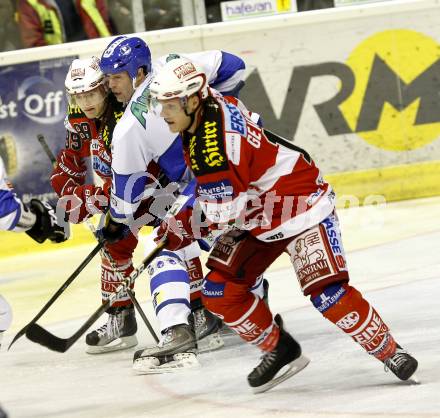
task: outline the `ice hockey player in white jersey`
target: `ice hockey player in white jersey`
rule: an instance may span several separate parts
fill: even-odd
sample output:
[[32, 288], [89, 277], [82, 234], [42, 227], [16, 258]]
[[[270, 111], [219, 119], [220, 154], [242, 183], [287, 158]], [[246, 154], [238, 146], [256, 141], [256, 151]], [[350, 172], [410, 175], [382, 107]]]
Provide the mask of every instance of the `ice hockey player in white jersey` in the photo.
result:
[[[53, 208], [48, 203], [35, 199], [31, 200], [29, 206], [25, 205], [15, 194], [9, 181], [2, 158], [0, 156], [0, 230], [19, 232], [24, 232], [37, 242], [42, 243], [47, 239], [53, 242], [58, 243], [65, 241], [69, 235], [68, 231], [58, 224]], [[8, 302], [0, 294], [0, 347], [3, 334], [9, 327], [12, 321], [12, 311]], [[0, 417], [6, 417], [6, 413], [0, 408]]]
[[[151, 161], [156, 161], [171, 182], [178, 182], [181, 191], [191, 178], [183, 159], [181, 138], [177, 135], [170, 133], [168, 127], [159, 116], [148, 112], [149, 85], [155, 72], [169, 60], [182, 56], [189, 56], [200, 63], [206, 70], [208, 82], [226, 94], [235, 94], [241, 88], [245, 64], [239, 57], [220, 51], [210, 51], [192, 54], [171, 54], [152, 63], [149, 48], [141, 38], [121, 36], [110, 43], [101, 56], [101, 69], [109, 78], [109, 86], [119, 101], [127, 103], [126, 111], [114, 129], [112, 147], [112, 166], [113, 180], [109, 224], [103, 232], [106, 239], [114, 240], [123, 234], [125, 226], [135, 222], [134, 215], [143, 198], [148, 196], [147, 184], [151, 175], [145, 170]], [[134, 358], [134, 368], [141, 374], [196, 364], [195, 356], [186, 355], [196, 348], [195, 335], [200, 346], [204, 346], [202, 338], [218, 328], [218, 322], [213, 315], [196, 303], [201, 298], [191, 298], [194, 312], [195, 334], [187, 321], [191, 311], [189, 278], [185, 265], [191, 259], [199, 263], [197, 280], [191, 282], [191, 296], [201, 292], [202, 272], [198, 257], [200, 250], [198, 242], [194, 242], [178, 252], [163, 251], [149, 267], [151, 292], [162, 336], [159, 345], [138, 351]], [[222, 344], [218, 333], [214, 333], [213, 348]], [[262, 292], [262, 285], [254, 291]]]
[[[43, 243], [47, 238], [53, 242], [58, 243], [65, 241], [68, 237], [68, 232], [57, 223], [56, 216], [53, 209], [48, 203], [35, 199], [31, 200], [29, 206], [25, 205], [14, 193], [12, 187], [7, 178], [3, 161], [0, 156], [0, 230], [19, 232], [24, 232], [39, 243]], [[0, 294], [0, 344], [3, 332], [9, 327], [12, 320], [12, 315], [10, 306]]]

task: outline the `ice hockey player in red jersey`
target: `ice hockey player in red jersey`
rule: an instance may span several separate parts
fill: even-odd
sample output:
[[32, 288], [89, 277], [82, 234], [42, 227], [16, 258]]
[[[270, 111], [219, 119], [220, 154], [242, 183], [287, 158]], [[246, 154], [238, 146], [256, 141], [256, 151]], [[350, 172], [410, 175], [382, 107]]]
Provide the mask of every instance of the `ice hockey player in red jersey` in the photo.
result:
[[[60, 198], [59, 205], [65, 208], [69, 222], [80, 223], [97, 213], [101, 213], [107, 209], [111, 185], [111, 144], [113, 128], [124, 113], [123, 107], [108, 90], [104, 76], [99, 67], [99, 58], [94, 57], [85, 59], [74, 59], [66, 76], [65, 87], [70, 100], [65, 123], [67, 131], [65, 148], [59, 153], [56, 166], [51, 177], [51, 185]], [[137, 325], [133, 305], [127, 293], [120, 295], [108, 312], [108, 321], [102, 326], [86, 335], [87, 352], [93, 354], [125, 349], [137, 345], [136, 331]], [[125, 277], [133, 271], [132, 256], [138, 240], [131, 232], [125, 238], [114, 244], [106, 244], [106, 248], [114, 261], [118, 272]], [[109, 260], [102, 255], [101, 264], [101, 287], [102, 299], [106, 300], [120, 284], [118, 278]], [[86, 178], [90, 165], [103, 182], [101, 186], [95, 185], [92, 179]]]
[[[208, 87], [203, 70], [191, 61], [181, 59], [169, 62], [156, 76], [150, 87], [151, 97], [159, 102], [161, 115], [172, 132], [181, 132], [186, 162], [197, 178], [197, 202], [201, 212], [195, 209], [182, 211], [162, 223], [159, 236], [167, 236], [169, 248], [177, 248], [191, 235], [202, 236], [210, 229], [224, 228], [224, 232], [213, 249], [207, 263], [210, 270], [204, 281], [202, 293], [205, 306], [222, 319], [246, 341], [260, 348], [265, 353], [260, 364], [248, 375], [248, 382], [255, 392], [264, 392], [307, 366], [308, 359], [302, 355], [300, 345], [285, 329], [280, 315], [273, 316], [267, 305], [248, 290], [251, 282], [285, 251], [289, 253], [300, 286], [305, 296], [309, 296], [316, 309], [360, 345], [367, 353], [377, 358], [401, 380], [408, 380], [417, 368], [417, 361], [397, 344], [384, 321], [375, 309], [350, 282], [335, 206], [335, 195], [308, 153], [273, 133], [258, 126], [238, 107]], [[279, 373], [287, 365], [287, 371]]]

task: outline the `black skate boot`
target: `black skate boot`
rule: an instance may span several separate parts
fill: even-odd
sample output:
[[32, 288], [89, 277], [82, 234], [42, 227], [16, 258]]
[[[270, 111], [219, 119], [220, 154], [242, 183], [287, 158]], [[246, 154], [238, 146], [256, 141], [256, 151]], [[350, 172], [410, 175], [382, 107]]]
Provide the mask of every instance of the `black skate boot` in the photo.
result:
[[110, 308], [108, 311], [108, 322], [96, 330], [89, 333], [86, 337], [87, 348], [86, 352], [90, 354], [98, 354], [126, 349], [137, 345], [138, 342], [136, 336], [137, 328], [137, 324], [133, 305], [126, 307]]
[[397, 345], [395, 354], [390, 357], [384, 361], [385, 367], [385, 371], [391, 370], [399, 379], [405, 381], [411, 378], [417, 369], [418, 365], [417, 360], [405, 351], [401, 346]]
[[195, 310], [192, 314], [191, 323], [193, 324], [198, 347], [198, 352], [200, 353], [208, 351], [212, 351], [222, 347], [224, 342], [221, 336], [222, 321], [206, 309], [202, 307]]
[[[283, 322], [281, 316], [277, 314], [274, 319], [280, 329], [280, 337], [277, 345], [273, 351], [264, 354], [261, 362], [248, 376], [248, 381], [254, 393], [262, 393], [277, 385], [300, 371], [306, 367], [310, 360], [306, 357], [302, 355], [301, 345], [283, 328]], [[277, 373], [287, 364], [288, 368], [284, 373], [276, 377]]]
[[158, 345], [139, 350], [134, 354], [133, 363], [133, 370], [139, 374], [146, 374], [163, 373], [175, 371], [179, 369], [188, 368], [199, 366], [197, 358], [195, 354], [197, 347], [194, 331], [191, 326], [184, 324], [179, 324], [164, 330], [161, 340]]

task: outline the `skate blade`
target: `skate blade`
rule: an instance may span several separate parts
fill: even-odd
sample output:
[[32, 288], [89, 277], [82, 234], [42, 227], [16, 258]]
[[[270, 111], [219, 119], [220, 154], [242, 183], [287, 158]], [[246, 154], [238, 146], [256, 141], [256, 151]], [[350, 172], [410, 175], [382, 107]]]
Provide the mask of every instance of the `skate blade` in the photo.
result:
[[421, 384], [421, 382], [417, 376], [415, 375], [413, 375], [405, 382], [409, 385], [417, 385]]
[[224, 346], [224, 342], [220, 334], [220, 332], [216, 332], [216, 333], [211, 334], [202, 339], [197, 341], [198, 353], [202, 353], [216, 350]]
[[252, 387], [252, 391], [256, 394], [265, 392], [281, 383], [294, 375], [298, 373], [302, 370], [310, 363], [310, 359], [302, 355], [300, 357], [288, 364], [289, 368], [281, 375], [276, 377], [270, 381], [265, 384], [258, 387]]
[[200, 367], [200, 364], [195, 354], [190, 352], [178, 353], [173, 355], [173, 360], [162, 364], [160, 364], [160, 360], [156, 357], [141, 357], [135, 360], [133, 364], [133, 369], [136, 374], [140, 375], [170, 373]]
[[87, 346], [86, 353], [89, 354], [103, 354], [111, 352], [124, 350], [136, 346], [138, 343], [137, 337], [135, 335], [119, 338], [104, 346]]

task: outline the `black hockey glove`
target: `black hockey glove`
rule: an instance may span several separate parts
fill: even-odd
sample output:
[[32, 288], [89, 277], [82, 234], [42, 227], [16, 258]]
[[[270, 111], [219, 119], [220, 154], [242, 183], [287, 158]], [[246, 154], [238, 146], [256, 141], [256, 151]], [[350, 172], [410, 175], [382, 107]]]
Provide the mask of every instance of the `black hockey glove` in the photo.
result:
[[106, 243], [113, 244], [127, 237], [130, 232], [129, 227], [125, 224], [114, 221], [108, 213], [105, 217], [104, 226], [97, 230], [96, 234], [98, 241]]
[[65, 241], [70, 237], [68, 225], [64, 227], [58, 224], [56, 215], [54, 210], [50, 204], [36, 199], [32, 199], [29, 204], [29, 208], [36, 216], [36, 221], [33, 227], [29, 230], [25, 232], [38, 243], [42, 243], [47, 239], [55, 243], [60, 243]]

